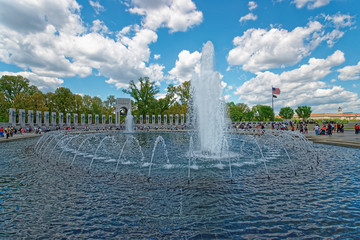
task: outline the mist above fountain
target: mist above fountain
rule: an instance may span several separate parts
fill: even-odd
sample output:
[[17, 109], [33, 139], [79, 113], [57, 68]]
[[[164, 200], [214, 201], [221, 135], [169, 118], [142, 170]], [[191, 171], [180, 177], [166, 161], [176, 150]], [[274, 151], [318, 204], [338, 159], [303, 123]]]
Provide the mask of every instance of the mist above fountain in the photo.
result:
[[208, 155], [220, 155], [221, 153], [222, 142], [224, 138], [225, 119], [224, 104], [222, 93], [221, 80], [220, 74], [214, 71], [215, 66], [214, 61], [214, 48], [212, 42], [208, 41], [203, 47], [202, 51], [200, 72], [193, 75], [191, 82], [191, 86], [192, 96], [193, 96], [191, 109], [192, 121], [198, 134], [199, 143], [201, 152]]

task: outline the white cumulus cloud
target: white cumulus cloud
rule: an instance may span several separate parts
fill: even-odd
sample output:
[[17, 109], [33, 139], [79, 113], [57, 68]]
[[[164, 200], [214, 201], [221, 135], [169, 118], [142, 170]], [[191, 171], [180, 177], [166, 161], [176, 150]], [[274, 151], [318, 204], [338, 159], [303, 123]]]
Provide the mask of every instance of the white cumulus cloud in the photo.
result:
[[90, 0], [89, 3], [93, 8], [96, 13], [97, 14], [101, 13], [100, 12], [105, 10], [105, 8], [98, 2], [100, 1], [94, 1]]
[[336, 32], [326, 33], [321, 23], [317, 21], [310, 21], [306, 27], [297, 27], [291, 31], [284, 29], [272, 27], [270, 30], [253, 28], [246, 30], [242, 36], [238, 36], [233, 39], [234, 48], [230, 50], [227, 59], [228, 63], [232, 66], [237, 65], [241, 65], [244, 70], [255, 73], [259, 71], [275, 68], [294, 65], [307, 56], [323, 41], [328, 41], [329, 45], [334, 43], [335, 40], [340, 38], [343, 34], [343, 32]]
[[[149, 44], [157, 41], [157, 34], [153, 30], [140, 27], [136, 25], [125, 27], [116, 36], [116, 40], [108, 37], [108, 28], [101, 20], [94, 20], [92, 26], [88, 26], [82, 21], [80, 12], [81, 8], [75, 0], [69, 0], [50, 2], [46, 0], [35, 0], [19, 1], [3, 0], [0, 10], [0, 60], [8, 64], [13, 64], [26, 70], [26, 72], [31, 72], [41, 79], [55, 79], [75, 76], [86, 77], [95, 72], [108, 78], [108, 83], [113, 84], [118, 88], [125, 86], [131, 80], [136, 80], [142, 76], [150, 76], [154, 82], [162, 79], [164, 66], [157, 64], [148, 64], [151, 54]], [[38, 86], [44, 89], [50, 89], [61, 84], [63, 80], [54, 82], [48, 81], [37, 81]], [[48, 83], [48, 86], [42, 85]]]
[[182, 83], [191, 79], [194, 72], [199, 72], [201, 55], [202, 54], [197, 51], [196, 51], [192, 53], [186, 50], [184, 50], [180, 52], [178, 56], [178, 60], [176, 60], [175, 67], [169, 71], [169, 78], [173, 80], [174, 80], [175, 83]]
[[348, 14], [342, 14], [339, 12], [333, 15], [326, 15], [324, 14], [322, 15], [326, 21], [330, 22], [334, 27], [338, 29], [341, 28], [350, 27], [354, 25], [355, 23], [355, 17]]
[[257, 4], [255, 1], [249, 1], [248, 6], [250, 11], [251, 11], [257, 8], [258, 5]]
[[322, 79], [331, 73], [331, 69], [343, 63], [345, 60], [344, 54], [340, 51], [336, 51], [325, 59], [311, 58], [308, 63], [290, 71], [286, 71], [280, 74], [276, 74], [269, 71], [256, 73], [256, 77], [252, 78], [236, 89], [235, 94], [239, 96], [239, 100], [250, 105], [261, 104], [269, 105], [271, 102], [271, 86], [281, 88], [281, 93], [276, 100], [276, 105], [281, 107], [288, 106], [295, 108], [301, 105], [311, 105], [314, 112], [335, 111], [339, 105], [351, 111], [359, 111], [358, 103], [360, 102], [357, 94], [346, 90], [340, 86], [328, 86]]
[[228, 54], [227, 60], [230, 65], [242, 65], [244, 70], [255, 72], [262, 70], [278, 67], [282, 65], [292, 65], [300, 61], [304, 57], [308, 55], [319, 43], [318, 36], [323, 26], [318, 22], [311, 22], [305, 27], [298, 27], [290, 32], [284, 29], [273, 28], [269, 30], [252, 28], [247, 30], [243, 35], [234, 38], [233, 43], [236, 46]]
[[302, 8], [306, 6], [309, 9], [313, 9], [321, 7], [326, 5], [330, 3], [330, 0], [293, 0], [293, 2], [296, 6], [298, 8]]
[[196, 5], [190, 0], [154, 0], [150, 1], [146, 0], [132, 0], [130, 5], [134, 6], [129, 9], [129, 12], [143, 16], [145, 17], [142, 22], [143, 26], [151, 29], [156, 30], [161, 27], [166, 27], [170, 29], [170, 32], [185, 31], [190, 28], [201, 23], [203, 19], [203, 15], [201, 11], [196, 11]]
[[347, 66], [343, 68], [338, 70], [339, 74], [340, 73], [338, 77], [339, 79], [344, 81], [351, 80], [356, 80], [360, 79], [360, 60], [357, 65], [349, 66]]
[[252, 13], [248, 13], [248, 14], [240, 18], [239, 22], [242, 22], [252, 20], [254, 21], [257, 20], [257, 15], [255, 15]]

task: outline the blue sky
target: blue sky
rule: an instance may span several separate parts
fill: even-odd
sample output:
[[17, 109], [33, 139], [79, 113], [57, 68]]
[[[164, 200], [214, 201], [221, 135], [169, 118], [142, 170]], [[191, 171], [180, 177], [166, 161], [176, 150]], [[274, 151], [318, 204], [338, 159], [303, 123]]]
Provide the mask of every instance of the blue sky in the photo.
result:
[[280, 88], [281, 92], [275, 103], [276, 113], [281, 107], [288, 106], [295, 108], [300, 105], [310, 105], [314, 113], [327, 112], [336, 112], [338, 107], [342, 107], [344, 112], [360, 112], [360, 48], [359, 44], [360, 36], [359, 22], [360, 4], [358, 0], [261, 0], [256, 1], [234, 0], [219, 1], [211, 0], [65, 0], [58, 1], [37, 0], [0, 0], [0, 75], [23, 75], [44, 92], [52, 91], [61, 86], [67, 87], [75, 94], [98, 96], [104, 100], [110, 95], [118, 97], [127, 97], [121, 90], [131, 81], [146, 75], [160, 87], [161, 93], [156, 97], [162, 97], [168, 84], [178, 84], [191, 79], [192, 73], [198, 71], [202, 46], [208, 41], [212, 41], [215, 49], [216, 71], [221, 74], [224, 96], [227, 101], [246, 103], [250, 106], [258, 104], [271, 105], [271, 86]]

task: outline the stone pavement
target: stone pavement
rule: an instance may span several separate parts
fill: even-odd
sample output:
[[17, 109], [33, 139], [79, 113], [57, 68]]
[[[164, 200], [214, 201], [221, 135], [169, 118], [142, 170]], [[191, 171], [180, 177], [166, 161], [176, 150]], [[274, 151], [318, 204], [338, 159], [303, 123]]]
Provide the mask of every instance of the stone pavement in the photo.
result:
[[315, 143], [319, 143], [326, 144], [342, 146], [349, 147], [360, 148], [360, 134], [355, 134], [355, 130], [351, 129], [346, 129], [345, 128], [344, 133], [336, 133], [336, 132], [329, 136], [327, 135], [315, 135], [314, 131], [309, 131], [309, 133], [304, 135], [307, 137], [307, 138]]
[[24, 133], [22, 134], [14, 134], [13, 137], [9, 137], [7, 140], [6, 137], [0, 137], [0, 143], [2, 142], [6, 142], [25, 139], [29, 138], [40, 137], [43, 135], [32, 133]]

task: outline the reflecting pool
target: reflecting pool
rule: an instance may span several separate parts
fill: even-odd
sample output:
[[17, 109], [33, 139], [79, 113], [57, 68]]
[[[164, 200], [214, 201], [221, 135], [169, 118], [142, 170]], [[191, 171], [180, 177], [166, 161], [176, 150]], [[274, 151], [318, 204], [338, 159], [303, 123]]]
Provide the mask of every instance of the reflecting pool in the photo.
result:
[[126, 134], [115, 133], [111, 134], [49, 135], [41, 141], [32, 139], [2, 143], [0, 153], [0, 238], [9, 239], [25, 238], [136, 239], [142, 238], [165, 239], [170, 238], [217, 239], [261, 238], [357, 238], [360, 234], [360, 151], [356, 149], [306, 143], [292, 136], [274, 137], [264, 137], [245, 135], [226, 135], [220, 156], [209, 156], [197, 150], [197, 138], [186, 133], [144, 133]]

